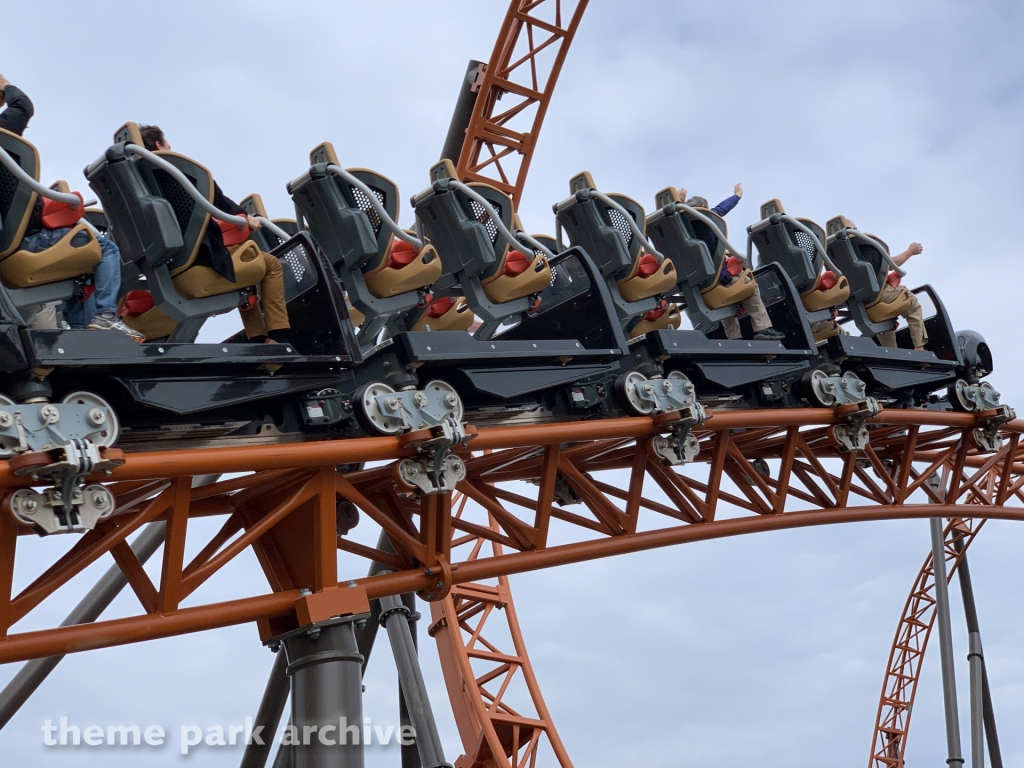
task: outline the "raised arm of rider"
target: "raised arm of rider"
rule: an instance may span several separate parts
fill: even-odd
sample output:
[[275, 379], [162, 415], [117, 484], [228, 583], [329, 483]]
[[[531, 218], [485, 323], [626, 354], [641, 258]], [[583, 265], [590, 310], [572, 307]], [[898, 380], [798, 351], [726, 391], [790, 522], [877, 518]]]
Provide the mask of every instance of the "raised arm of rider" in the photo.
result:
[[0, 115], [0, 127], [21, 136], [34, 114], [34, 107], [27, 95], [0, 75], [0, 104], [6, 101], [7, 107]]
[[893, 257], [893, 262], [898, 266], [902, 266], [910, 258], [923, 252], [923, 247], [920, 243], [911, 243], [905, 251]]

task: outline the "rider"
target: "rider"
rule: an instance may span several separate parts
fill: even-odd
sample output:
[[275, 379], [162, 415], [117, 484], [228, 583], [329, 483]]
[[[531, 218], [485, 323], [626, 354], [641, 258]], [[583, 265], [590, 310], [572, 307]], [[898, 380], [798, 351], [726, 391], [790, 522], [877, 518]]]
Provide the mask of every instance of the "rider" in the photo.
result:
[[[785, 338], [785, 334], [774, 329], [755, 282], [755, 289], [753, 294], [741, 304], [744, 311], [750, 316], [755, 340], [779, 341]], [[680, 189], [680, 199], [684, 199], [690, 207], [708, 209], [722, 218], [737, 205], [743, 194], [742, 184], [737, 183], [734, 188], [734, 194], [721, 202], [713, 208], [709, 208], [707, 199], [697, 195], [686, 200], [686, 189]], [[732, 340], [742, 338], [738, 319], [734, 316], [722, 320], [722, 325], [727, 337]], [[724, 263], [718, 282], [724, 286], [731, 285], [736, 278], [728, 272]]]
[[[906, 319], [914, 349], [921, 352], [929, 341], [923, 318], [923, 311], [919, 301], [914, 294], [899, 287], [899, 276], [894, 272], [890, 272], [879, 296], [880, 300], [885, 303], [891, 303], [900, 297], [901, 292], [905, 292], [910, 298], [908, 309], [902, 316]], [[893, 262], [900, 268], [913, 256], [923, 253], [923, 245], [913, 241], [904, 252], [892, 257]], [[891, 330], [883, 331], [874, 336], [880, 345], [893, 348], [897, 347], [895, 327]], [[857, 230], [856, 223], [849, 222], [850, 228]]]
[[[290, 327], [284, 293], [283, 270], [279, 260], [274, 256], [261, 252], [266, 268], [265, 276], [260, 285], [261, 303], [249, 309], [239, 309], [247, 337], [254, 342], [289, 343], [288, 332]], [[208, 225], [201, 243], [196, 263], [211, 267], [223, 277], [233, 282], [235, 278], [234, 265], [219, 227]], [[258, 219], [248, 216], [239, 205], [225, 196], [215, 181], [213, 206], [230, 214], [245, 217], [250, 230], [260, 229], [261, 225]], [[170, 151], [171, 147], [162, 130], [156, 125], [144, 125], [139, 127], [145, 148], [151, 151]]]
[[[93, 276], [94, 293], [87, 298], [72, 297], [65, 302], [67, 319], [72, 328], [87, 328], [91, 330], [118, 330], [139, 343], [145, 340], [144, 336], [123, 324], [117, 315], [117, 299], [121, 281], [121, 262], [119, 250], [113, 240], [97, 235], [103, 258], [95, 268]], [[34, 107], [28, 97], [0, 74], [0, 103], [7, 102], [7, 108], [0, 116], [0, 127], [21, 136], [34, 112]], [[45, 228], [42, 221], [43, 201], [41, 196], [36, 203], [19, 248], [32, 253], [42, 252], [59, 242], [72, 229], [68, 227], [53, 229]], [[53, 305], [47, 305], [29, 314], [28, 323], [30, 328], [57, 328], [56, 317]], [[81, 232], [72, 239], [71, 244], [77, 246], [87, 242], [87, 233]]]
[[19, 136], [23, 133], [34, 113], [34, 106], [26, 94], [12, 84], [4, 75], [0, 72], [0, 108], [6, 103], [6, 108], [0, 115], [0, 127]]

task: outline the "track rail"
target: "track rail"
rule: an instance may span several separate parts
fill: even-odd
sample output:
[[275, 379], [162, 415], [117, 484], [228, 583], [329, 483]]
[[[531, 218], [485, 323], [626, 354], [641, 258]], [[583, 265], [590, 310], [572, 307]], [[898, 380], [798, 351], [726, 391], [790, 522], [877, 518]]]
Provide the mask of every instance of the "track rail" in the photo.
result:
[[541, 127], [563, 63], [589, 0], [512, 0], [483, 76], [457, 164], [457, 171], [462, 180], [488, 183], [509, 194], [518, 207]]
[[[663, 431], [650, 417], [484, 429], [463, 453], [468, 475], [458, 488], [472, 503], [462, 515], [453, 514], [450, 495], [415, 497], [394, 482], [394, 461], [410, 454], [396, 439], [374, 438], [289, 445], [134, 454], [105, 481], [117, 499], [117, 513], [80, 538], [33, 582], [15, 594], [12, 587], [19, 540], [31, 531], [18, 528], [8, 514], [0, 515], [0, 662], [54, 655], [257, 621], [264, 634], [364, 609], [367, 599], [417, 590], [430, 601], [442, 599], [454, 586], [575, 562], [694, 541], [812, 525], [902, 518], [961, 517], [1024, 520], [1024, 467], [1016, 439], [1008, 439], [999, 453], [979, 456], [970, 438], [976, 423], [972, 415], [913, 410], [885, 411], [873, 420], [872, 445], [862, 454], [840, 454], [831, 446], [826, 429], [838, 418], [828, 409], [722, 411], [696, 433], [702, 448], [697, 462], [675, 469], [664, 466], [651, 451], [651, 441]], [[12, 632], [35, 608], [91, 563], [110, 553], [139, 599], [141, 614], [94, 624]], [[269, 579], [267, 593], [225, 602], [203, 603], [194, 591], [251, 546]], [[396, 555], [337, 536], [337, 501], [347, 500], [390, 535]], [[167, 521], [161, 576], [154, 584], [131, 552], [125, 539], [147, 522]], [[395, 572], [368, 578], [337, 572], [336, 548], [389, 565]], [[184, 559], [189, 519], [214, 516], [224, 522], [190, 563]], [[191, 477], [201, 473], [248, 473], [210, 485], [192, 489]], [[458, 543], [476, 538], [502, 548], [471, 558]], [[336, 466], [361, 460], [383, 462], [381, 466], [340, 474]], [[0, 464], [0, 491], [26, 484]], [[937, 471], [943, 472], [942, 487], [935, 489], [925, 481]], [[564, 544], [549, 546], [549, 530], [555, 525]], [[1003, 427], [1011, 437], [1024, 430], [1024, 420]], [[759, 473], [753, 461], [771, 462], [769, 477]]]
[[[457, 768], [518, 768], [536, 765], [544, 741], [550, 747], [560, 768], [572, 768], [572, 763], [555, 728], [531, 665], [516, 614], [508, 577], [500, 576], [488, 583], [469, 583], [456, 586], [444, 601], [431, 603], [432, 623], [429, 633], [435, 638], [451, 704], [465, 752], [457, 763]], [[481, 537], [457, 536], [452, 545], [469, 547], [468, 561], [476, 560], [487, 543]], [[456, 517], [462, 517], [469, 498], [461, 494], [456, 506]], [[516, 710], [511, 703], [514, 694], [517, 701], [527, 701], [530, 711]], [[502, 544], [491, 541], [490, 546], [493, 555], [502, 555]], [[489, 515], [489, 528], [498, 533], [499, 527], [494, 517]]]

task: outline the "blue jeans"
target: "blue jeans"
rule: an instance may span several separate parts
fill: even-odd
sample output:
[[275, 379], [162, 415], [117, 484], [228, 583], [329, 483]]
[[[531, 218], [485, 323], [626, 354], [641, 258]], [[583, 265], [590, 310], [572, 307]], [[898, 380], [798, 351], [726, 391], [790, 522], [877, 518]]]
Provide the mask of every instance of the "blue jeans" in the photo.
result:
[[[93, 276], [95, 291], [91, 296], [83, 301], [73, 298], [66, 299], [65, 308], [68, 321], [72, 328], [84, 328], [99, 313], [107, 312], [117, 314], [117, 301], [121, 280], [121, 261], [118, 248], [114, 241], [102, 236], [97, 237], [102, 253], [102, 258], [95, 268]], [[71, 228], [60, 228], [52, 230], [47, 229], [25, 236], [21, 244], [21, 249], [34, 253], [43, 251], [51, 247], [68, 234]], [[78, 246], [84, 244], [86, 235], [81, 233], [72, 239], [72, 245]], [[81, 237], [83, 242], [75, 242]]]

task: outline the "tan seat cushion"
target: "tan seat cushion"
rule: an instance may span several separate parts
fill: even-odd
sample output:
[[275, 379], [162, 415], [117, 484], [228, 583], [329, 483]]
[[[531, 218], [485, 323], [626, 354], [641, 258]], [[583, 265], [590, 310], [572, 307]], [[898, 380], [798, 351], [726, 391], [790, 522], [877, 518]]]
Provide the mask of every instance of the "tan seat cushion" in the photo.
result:
[[815, 287], [801, 295], [801, 299], [806, 309], [811, 312], [817, 311], [822, 309], [839, 307], [849, 299], [850, 293], [850, 286], [846, 277], [842, 275], [831, 289], [823, 290]]
[[626, 300], [631, 302], [638, 301], [671, 291], [678, 281], [677, 274], [673, 262], [669, 259], [665, 259], [652, 274], [646, 276], [639, 273], [639, 267], [646, 254], [641, 254], [636, 260], [630, 273], [625, 279], [616, 282], [620, 293]]
[[820, 342], [828, 338], [844, 333], [838, 322], [834, 320], [828, 320], [823, 322], [814, 324], [811, 329], [815, 342]]
[[390, 264], [389, 253], [396, 243], [393, 237], [387, 253], [378, 268], [366, 274], [365, 279], [368, 289], [378, 298], [387, 298], [431, 285], [442, 276], [442, 262], [433, 245], [426, 245], [419, 251], [411, 262], [399, 267]]
[[542, 255], [537, 255], [524, 271], [517, 275], [504, 275], [506, 262], [511, 251], [507, 249], [494, 276], [482, 282], [485, 294], [490, 301], [500, 304], [540, 292], [551, 283], [551, 269], [546, 257]]
[[154, 307], [138, 316], [134, 317], [128, 316], [121, 316], [122, 321], [129, 327], [141, 333], [148, 339], [156, 339], [168, 336], [177, 328], [179, 323], [158, 308]]
[[445, 313], [438, 317], [431, 317], [425, 312], [413, 326], [411, 330], [416, 331], [467, 331], [472, 325], [475, 319], [475, 315], [471, 310], [463, 297], [459, 297]]
[[906, 288], [900, 286], [897, 296], [890, 302], [882, 302], [881, 296], [873, 303], [865, 307], [869, 319], [873, 322], [882, 322], [894, 319], [907, 313], [911, 307], [912, 296]]
[[630, 332], [630, 339], [635, 338], [654, 331], [661, 330], [679, 330], [681, 326], [681, 317], [679, 307], [675, 304], [671, 304], [665, 312], [659, 317], [653, 320], [641, 320]]
[[[33, 287], [91, 274], [102, 258], [102, 251], [94, 233], [83, 222], [74, 227], [58, 242], [46, 250], [36, 253], [20, 249], [0, 262], [0, 279], [6, 287], [18, 289]], [[88, 237], [88, 241], [80, 247], [71, 246], [71, 240], [83, 231]]]
[[264, 256], [253, 241], [247, 241], [229, 249], [234, 264], [236, 280], [233, 282], [222, 276], [211, 267], [199, 265], [191, 267], [173, 278], [173, 282], [179, 293], [187, 298], [199, 298], [227, 293], [258, 284], [264, 278], [266, 271]]
[[748, 269], [744, 269], [733, 281], [730, 285], [725, 286], [716, 281], [713, 286], [701, 292], [703, 300], [709, 309], [717, 309], [742, 302], [749, 298], [758, 288], [752, 272]]

